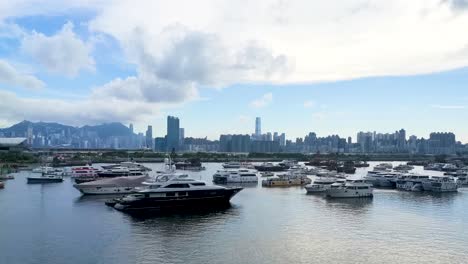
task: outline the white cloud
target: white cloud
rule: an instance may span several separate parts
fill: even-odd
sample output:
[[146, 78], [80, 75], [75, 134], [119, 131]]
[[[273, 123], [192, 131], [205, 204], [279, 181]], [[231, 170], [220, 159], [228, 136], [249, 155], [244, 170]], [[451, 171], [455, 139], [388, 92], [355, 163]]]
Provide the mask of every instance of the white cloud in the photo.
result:
[[[283, 54], [276, 57], [278, 61], [285, 59], [288, 65], [293, 65], [289, 74], [275, 77], [264, 76], [265, 71], [260, 70], [239, 79], [235, 74], [232, 79], [236, 81], [303, 82], [338, 80], [371, 76], [419, 74], [451, 69], [468, 65], [468, 56], [449, 56], [464, 47], [468, 42], [468, 34], [463, 34], [468, 24], [468, 13], [454, 14], [453, 5], [460, 6], [461, 0], [454, 0], [441, 3], [441, 0], [413, 0], [410, 5], [407, 0], [383, 1], [374, 1], [363, 4], [363, 0], [329, 1], [285, 1], [278, 4], [277, 0], [265, 1], [151, 1], [143, 5], [135, 5], [133, 1], [118, 1], [102, 11], [90, 24], [92, 29], [110, 34], [123, 43], [128, 43], [135, 28], [139, 28], [146, 32], [145, 42], [151, 47], [144, 51], [157, 55], [165, 49], [164, 40], [158, 37], [169, 27], [175, 24], [189, 27], [196, 32], [200, 32], [206, 36], [216, 36], [216, 41], [210, 41], [215, 46], [219, 43], [227, 43], [225, 51], [241, 50], [242, 46], [250, 42], [260, 43], [274, 54]], [[216, 67], [205, 68], [206, 64], [202, 61], [192, 60], [187, 57], [188, 65], [201, 63], [200, 71], [205, 74], [208, 69], [212, 74], [208, 75], [217, 81], [227, 79], [232, 72], [228, 71], [218, 71]], [[261, 64], [245, 63], [255, 67]], [[218, 58], [219, 54], [215, 52], [212, 57]], [[272, 61], [268, 54], [265, 61]]]
[[433, 105], [430, 107], [440, 109], [447, 109], [451, 110], [460, 109], [465, 109], [466, 107], [462, 105]]
[[315, 102], [311, 100], [308, 100], [304, 102], [303, 106], [306, 108], [311, 108], [315, 106]]
[[273, 101], [273, 97], [272, 93], [266, 93], [261, 97], [257, 99], [252, 101], [250, 104], [251, 107], [257, 108], [261, 108], [267, 106]]
[[9, 85], [22, 87], [30, 89], [39, 89], [45, 87], [45, 83], [32, 75], [18, 72], [16, 69], [7, 62], [3, 60], [0, 60], [0, 83], [3, 83]]
[[77, 36], [74, 32], [72, 22], [67, 22], [57, 34], [51, 36], [47, 36], [41, 33], [35, 32], [22, 38], [21, 49], [48, 70], [55, 73], [61, 73], [71, 77], [76, 76], [80, 70], [94, 70], [95, 61], [90, 55], [91, 51], [91, 45], [86, 43]]

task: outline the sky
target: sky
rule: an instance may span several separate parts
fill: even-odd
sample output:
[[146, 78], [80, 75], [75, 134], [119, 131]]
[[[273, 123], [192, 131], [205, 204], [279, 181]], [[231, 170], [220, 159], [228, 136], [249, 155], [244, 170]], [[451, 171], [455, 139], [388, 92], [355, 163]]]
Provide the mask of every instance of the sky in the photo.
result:
[[354, 138], [358, 131], [376, 131], [389, 134], [404, 127], [408, 134], [427, 138], [430, 132], [454, 132], [460, 141], [468, 144], [468, 0], [350, 0], [330, 1], [296, 0], [229, 1], [225, 0], [174, 1], [130, 1], [78, 0], [62, 1], [19, 0], [0, 2], [0, 127], [6, 127], [23, 120], [53, 122], [77, 126], [110, 122], [133, 123], [137, 131], [144, 132], [147, 125], [153, 125], [153, 136], [165, 136], [167, 115], [178, 115], [186, 136], [216, 138], [223, 133], [254, 133], [255, 117], [262, 117], [262, 131], [286, 133], [286, 138], [293, 139], [315, 131], [320, 137], [332, 134]]

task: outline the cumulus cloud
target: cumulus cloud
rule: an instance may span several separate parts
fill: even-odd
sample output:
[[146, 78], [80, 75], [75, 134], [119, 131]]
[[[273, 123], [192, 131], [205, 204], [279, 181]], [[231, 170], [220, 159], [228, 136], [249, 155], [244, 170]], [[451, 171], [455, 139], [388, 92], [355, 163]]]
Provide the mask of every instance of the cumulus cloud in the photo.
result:
[[35, 32], [22, 38], [21, 49], [49, 71], [56, 73], [60, 73], [72, 77], [76, 76], [80, 70], [94, 70], [95, 61], [90, 55], [91, 51], [91, 45], [87, 44], [76, 35], [73, 30], [73, 23], [69, 22], [64, 24], [61, 30], [54, 35], [50, 36], [47, 36], [41, 33]]
[[273, 100], [273, 96], [272, 93], [266, 93], [261, 97], [257, 99], [252, 101], [250, 104], [250, 106], [256, 108], [260, 108], [268, 106]]
[[164, 28], [161, 33], [155, 36], [148, 35], [146, 31], [140, 28], [135, 28], [124, 42], [124, 48], [130, 61], [136, 64], [138, 75], [122, 79], [118, 78], [94, 90], [95, 95], [104, 95], [122, 99], [137, 100], [142, 100], [150, 102], [181, 102], [198, 98], [198, 86], [223, 86], [229, 84], [257, 79], [262, 80], [286, 74], [289, 69], [288, 61], [284, 55], [275, 55], [269, 50], [255, 43], [247, 43], [239, 48], [231, 49], [224, 45], [218, 35], [191, 30], [184, 26], [176, 24]]
[[45, 83], [32, 75], [19, 72], [12, 66], [7, 62], [3, 60], [0, 60], [0, 82], [9, 85], [22, 87], [30, 89], [39, 89], [45, 87]]

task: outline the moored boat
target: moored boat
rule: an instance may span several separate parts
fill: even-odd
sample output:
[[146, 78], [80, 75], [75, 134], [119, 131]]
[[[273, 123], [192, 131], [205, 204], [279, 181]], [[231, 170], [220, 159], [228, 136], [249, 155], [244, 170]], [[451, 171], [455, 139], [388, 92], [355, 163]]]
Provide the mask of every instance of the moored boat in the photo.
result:
[[135, 193], [126, 196], [120, 199], [116, 199], [107, 204], [118, 210], [128, 212], [138, 212], [191, 209], [200, 207], [207, 208], [229, 204], [231, 198], [244, 188], [236, 187], [231, 188], [213, 185], [209, 186], [203, 182], [192, 179], [188, 175], [179, 173], [166, 173], [158, 176], [151, 182], [144, 183], [147, 187], [142, 189]]
[[268, 162], [264, 163], [260, 164], [262, 165], [256, 165], [255, 168], [256, 169], [259, 171], [264, 172], [262, 171], [269, 172], [278, 172], [285, 171], [290, 168], [288, 166], [276, 165], [272, 163]]
[[14, 178], [14, 176], [10, 174], [8, 175], [4, 174], [6, 175], [0, 175], [0, 180], [13, 180]]
[[220, 170], [216, 172], [213, 176], [213, 182], [219, 184], [240, 183], [257, 183], [258, 181], [257, 172], [252, 170], [244, 169], [239, 169], [235, 170], [231, 169], [232, 170]]
[[87, 182], [79, 184], [72, 185], [83, 194], [87, 195], [108, 194], [127, 194], [135, 192], [138, 190], [138, 187], [142, 187], [144, 182], [149, 179], [147, 176], [125, 176], [121, 177], [111, 178], [106, 178], [94, 181]]
[[326, 196], [330, 198], [368, 198], [373, 197], [373, 190], [372, 185], [367, 183], [362, 179], [347, 179], [345, 183], [338, 183], [332, 184], [330, 188], [326, 190]]
[[226, 169], [239, 169], [241, 167], [241, 163], [239, 162], [227, 162], [222, 164], [222, 167]]
[[52, 174], [44, 174], [40, 176], [37, 176], [27, 177], [27, 183], [29, 184], [33, 184], [52, 183], [58, 183], [63, 181], [63, 177], [61, 176], [56, 175]]
[[332, 184], [338, 181], [344, 181], [344, 179], [341, 179], [329, 177], [319, 177], [314, 180], [313, 183], [309, 184], [304, 187], [306, 190], [308, 194], [317, 193], [322, 193], [324, 192], [331, 187]]
[[286, 174], [279, 174], [273, 177], [266, 179], [262, 181], [262, 186], [265, 187], [280, 187], [299, 186], [303, 186], [311, 183], [312, 181], [307, 176], [301, 175], [296, 175], [289, 173]]

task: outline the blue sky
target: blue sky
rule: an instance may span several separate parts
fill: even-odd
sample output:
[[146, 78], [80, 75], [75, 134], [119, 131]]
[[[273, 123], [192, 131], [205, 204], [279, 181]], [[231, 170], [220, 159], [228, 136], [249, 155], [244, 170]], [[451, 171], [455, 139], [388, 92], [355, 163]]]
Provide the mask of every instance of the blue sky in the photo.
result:
[[[303, 136], [309, 132], [316, 132], [320, 137], [332, 134], [355, 138], [357, 131], [393, 132], [405, 127], [408, 134], [426, 138], [433, 131], [454, 131], [460, 141], [468, 142], [468, 126], [465, 121], [468, 116], [468, 37], [461, 33], [468, 25], [468, 10], [452, 1], [415, 1], [412, 6], [376, 0], [373, 5], [361, 5], [359, 1], [347, 0], [344, 5], [311, 3], [305, 1], [278, 7], [278, 1], [265, 1], [265, 6], [251, 2], [246, 15], [241, 4], [219, 1], [217, 5], [203, 3], [152, 1], [145, 6], [126, 1], [102, 3], [73, 1], [67, 5], [49, 1], [27, 1], [21, 5], [6, 4], [0, 14], [0, 97], [0, 126], [4, 127], [23, 120], [60, 122], [75, 125], [120, 121], [126, 124], [134, 123], [137, 130], [143, 132], [148, 124], [153, 125], [155, 136], [165, 135], [166, 115], [179, 116], [187, 136], [217, 138], [220, 133], [253, 133], [255, 116], [262, 117], [263, 132], [285, 132], [289, 139]], [[177, 7], [182, 3], [187, 7], [183, 10]], [[310, 16], [301, 10], [312, 10]], [[261, 14], [251, 17], [248, 12]]]

